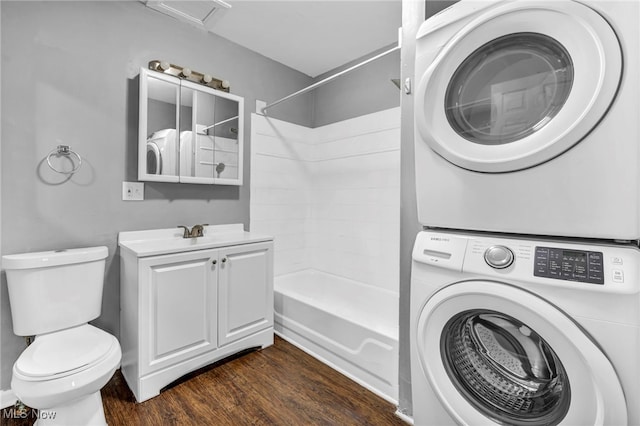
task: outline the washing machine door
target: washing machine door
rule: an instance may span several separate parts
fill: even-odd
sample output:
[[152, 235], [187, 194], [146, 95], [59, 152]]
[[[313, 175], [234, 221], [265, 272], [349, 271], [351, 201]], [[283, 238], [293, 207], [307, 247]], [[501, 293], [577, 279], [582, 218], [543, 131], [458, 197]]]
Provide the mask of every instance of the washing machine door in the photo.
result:
[[607, 425], [627, 423], [627, 409], [621, 386], [613, 366], [598, 346], [575, 322], [553, 305], [533, 294], [508, 284], [489, 281], [466, 281], [453, 284], [438, 291], [427, 301], [418, 318], [416, 339], [422, 369], [442, 405], [459, 424], [550, 425]]
[[614, 97], [620, 82], [622, 67], [621, 49], [615, 32], [603, 17], [585, 5], [569, 0], [550, 1], [522, 1], [500, 3], [483, 11], [449, 39], [431, 63], [416, 65], [416, 78], [419, 79], [415, 106], [417, 137], [450, 162], [465, 169], [482, 172], [507, 172], [532, 167], [563, 153], [581, 140], [604, 116]]

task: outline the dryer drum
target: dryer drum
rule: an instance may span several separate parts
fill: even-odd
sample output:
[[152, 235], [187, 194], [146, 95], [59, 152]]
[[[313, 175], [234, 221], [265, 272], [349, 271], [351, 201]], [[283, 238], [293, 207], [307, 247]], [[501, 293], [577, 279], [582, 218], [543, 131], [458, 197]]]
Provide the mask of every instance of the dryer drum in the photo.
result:
[[553, 350], [538, 334], [525, 324], [504, 314], [487, 310], [470, 310], [458, 314], [447, 323], [441, 335], [441, 354], [447, 372], [454, 385], [468, 402], [485, 415], [499, 423], [514, 425], [530, 425], [534, 424], [556, 425], [566, 416], [570, 403], [570, 387], [567, 374]]

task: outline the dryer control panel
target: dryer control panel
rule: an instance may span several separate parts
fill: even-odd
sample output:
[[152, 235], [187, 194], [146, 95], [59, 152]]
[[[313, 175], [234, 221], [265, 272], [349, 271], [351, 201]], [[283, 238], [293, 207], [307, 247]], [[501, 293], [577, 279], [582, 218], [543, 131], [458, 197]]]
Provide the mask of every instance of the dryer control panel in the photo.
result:
[[604, 284], [603, 253], [595, 251], [587, 251], [549, 247], [536, 246], [534, 260], [534, 275], [540, 277], [551, 278], [572, 281], [577, 281], [595, 284]]

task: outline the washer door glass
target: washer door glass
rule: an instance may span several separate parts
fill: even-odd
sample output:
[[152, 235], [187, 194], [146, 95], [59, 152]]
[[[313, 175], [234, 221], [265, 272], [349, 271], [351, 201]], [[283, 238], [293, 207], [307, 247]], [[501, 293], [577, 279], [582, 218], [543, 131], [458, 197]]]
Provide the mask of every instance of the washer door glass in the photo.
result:
[[573, 63], [566, 49], [554, 39], [543, 34], [529, 33], [518, 33], [505, 36], [486, 44], [471, 54], [461, 65], [453, 76], [446, 92], [445, 105], [447, 119], [458, 134], [471, 142], [490, 145], [508, 143], [524, 138], [542, 127], [557, 114], [569, 96], [573, 81]]
[[570, 405], [571, 395], [569, 379], [561, 362], [551, 347], [533, 330], [525, 324], [507, 315], [487, 310], [468, 310], [457, 315], [449, 321], [442, 332], [441, 349], [444, 364], [449, 377], [463, 396], [481, 412], [500, 423], [515, 425], [527, 425], [534, 424], [556, 425], [564, 418]]

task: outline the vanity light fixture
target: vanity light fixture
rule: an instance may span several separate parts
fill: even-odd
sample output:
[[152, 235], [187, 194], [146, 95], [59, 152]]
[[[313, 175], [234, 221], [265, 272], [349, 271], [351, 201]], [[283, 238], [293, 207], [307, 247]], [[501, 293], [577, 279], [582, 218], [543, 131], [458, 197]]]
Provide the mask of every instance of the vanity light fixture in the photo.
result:
[[182, 79], [205, 85], [214, 89], [226, 92], [230, 92], [230, 86], [229, 81], [215, 78], [210, 75], [191, 70], [190, 68], [178, 66], [165, 61], [154, 60], [149, 62], [148, 66], [150, 70], [172, 75]]

